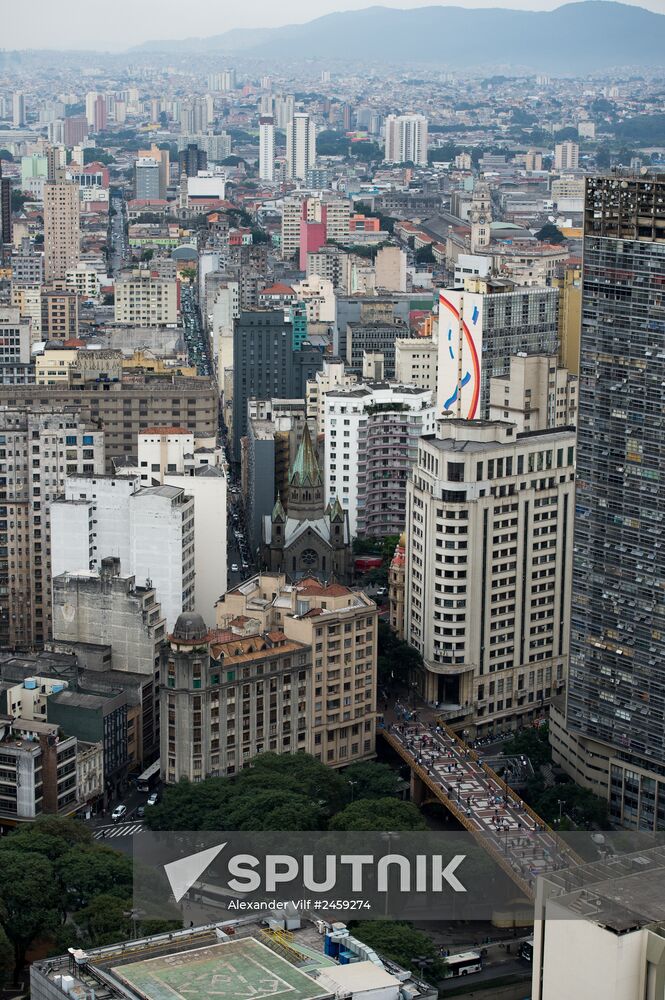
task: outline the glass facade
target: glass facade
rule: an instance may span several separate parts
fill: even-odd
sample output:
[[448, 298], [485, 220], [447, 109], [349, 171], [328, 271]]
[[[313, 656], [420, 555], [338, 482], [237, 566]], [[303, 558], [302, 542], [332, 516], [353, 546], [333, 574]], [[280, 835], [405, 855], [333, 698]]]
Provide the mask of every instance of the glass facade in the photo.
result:
[[610, 809], [613, 819], [635, 829], [665, 828], [662, 786], [657, 787], [653, 775], [665, 776], [665, 549], [662, 524], [665, 502], [665, 178], [618, 178], [588, 179], [586, 197], [575, 536], [567, 722], [569, 730], [609, 745], [621, 765], [610, 767]]

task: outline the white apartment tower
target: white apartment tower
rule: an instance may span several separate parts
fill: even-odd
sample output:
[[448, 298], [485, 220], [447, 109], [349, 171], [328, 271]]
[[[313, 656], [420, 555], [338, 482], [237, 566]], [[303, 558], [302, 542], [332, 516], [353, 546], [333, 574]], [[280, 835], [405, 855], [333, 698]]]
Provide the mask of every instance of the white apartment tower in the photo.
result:
[[308, 170], [314, 167], [316, 159], [316, 125], [312, 118], [306, 113], [295, 113], [286, 128], [286, 146], [287, 174], [290, 179], [305, 181]]
[[384, 161], [390, 163], [398, 163], [411, 162], [420, 166], [427, 166], [428, 134], [428, 121], [424, 116], [415, 114], [399, 115], [388, 115], [385, 122], [385, 142]]
[[264, 116], [259, 119], [259, 179], [272, 183], [274, 179], [275, 137], [275, 129], [274, 118], [271, 116]]
[[119, 559], [122, 575], [135, 577], [137, 584], [154, 586], [168, 629], [172, 628], [179, 614], [194, 609], [195, 554], [194, 549], [194, 499], [181, 488], [169, 485], [142, 487], [138, 476], [116, 476], [100, 475], [95, 477], [73, 476], [66, 480], [64, 499], [58, 499], [51, 506], [51, 523], [52, 575], [99, 570], [103, 559], [112, 556]]
[[438, 421], [435, 434], [421, 439], [407, 488], [405, 600], [405, 638], [423, 656], [424, 670], [417, 679], [423, 697], [439, 705], [444, 717], [481, 735], [498, 728], [513, 728], [545, 715], [549, 700], [563, 689], [568, 655], [568, 620], [571, 585], [575, 434], [569, 428], [518, 434], [512, 422], [447, 419]]

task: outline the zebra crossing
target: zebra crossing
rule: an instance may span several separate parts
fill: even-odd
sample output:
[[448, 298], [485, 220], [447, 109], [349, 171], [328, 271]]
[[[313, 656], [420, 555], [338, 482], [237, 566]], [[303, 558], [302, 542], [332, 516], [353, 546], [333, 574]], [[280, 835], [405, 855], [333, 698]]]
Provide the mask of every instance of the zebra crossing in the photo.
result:
[[93, 838], [96, 840], [135, 835], [143, 832], [145, 828], [143, 823], [127, 822], [123, 824], [115, 824], [103, 827], [95, 831]]

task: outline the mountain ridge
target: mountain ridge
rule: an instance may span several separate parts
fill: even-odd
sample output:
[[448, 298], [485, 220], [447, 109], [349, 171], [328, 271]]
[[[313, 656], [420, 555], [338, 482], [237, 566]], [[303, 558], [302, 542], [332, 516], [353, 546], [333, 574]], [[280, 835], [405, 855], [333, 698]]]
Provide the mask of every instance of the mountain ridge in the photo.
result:
[[544, 72], [584, 73], [631, 66], [662, 67], [665, 48], [665, 15], [611, 0], [584, 0], [563, 5], [551, 11], [528, 11], [499, 8], [470, 8], [434, 5], [405, 9], [377, 6], [328, 14], [304, 23], [265, 29], [236, 29], [206, 38], [148, 42], [129, 50], [133, 52], [216, 53], [257, 57], [344, 59], [348, 61], [438, 63], [450, 69], [469, 69], [508, 66], [531, 67]]

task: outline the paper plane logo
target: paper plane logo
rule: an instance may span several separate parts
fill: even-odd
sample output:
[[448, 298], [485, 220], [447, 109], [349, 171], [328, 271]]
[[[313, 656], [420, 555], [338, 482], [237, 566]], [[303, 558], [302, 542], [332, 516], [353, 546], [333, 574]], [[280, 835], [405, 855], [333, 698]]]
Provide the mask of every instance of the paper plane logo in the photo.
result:
[[170, 885], [175, 901], [178, 903], [223, 849], [227, 845], [225, 842], [219, 845], [174, 861], [164, 865], [164, 869]]

